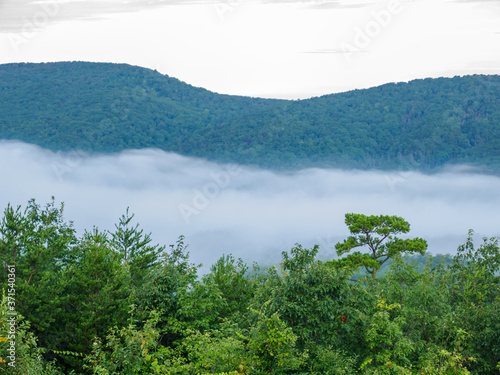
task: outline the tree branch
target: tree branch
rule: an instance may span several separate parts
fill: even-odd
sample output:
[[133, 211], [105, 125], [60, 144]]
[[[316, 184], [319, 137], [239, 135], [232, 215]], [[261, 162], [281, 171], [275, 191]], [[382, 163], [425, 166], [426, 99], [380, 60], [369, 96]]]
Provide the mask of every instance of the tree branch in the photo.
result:
[[381, 263], [381, 266], [391, 257], [387, 256], [385, 260]]
[[378, 249], [378, 247], [381, 243], [382, 242], [391, 234], [390, 233], [386, 234], [383, 238], [381, 238], [375, 246], [375, 249]]
[[27, 283], [27, 285], [29, 285], [32, 277], [36, 268], [33, 268]]

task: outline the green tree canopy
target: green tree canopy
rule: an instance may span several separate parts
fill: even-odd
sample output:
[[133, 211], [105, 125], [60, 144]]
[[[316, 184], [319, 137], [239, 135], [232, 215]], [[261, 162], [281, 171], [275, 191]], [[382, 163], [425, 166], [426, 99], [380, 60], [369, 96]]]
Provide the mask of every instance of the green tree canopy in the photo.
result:
[[364, 266], [367, 272], [375, 278], [377, 272], [384, 263], [391, 258], [406, 253], [419, 253], [423, 255], [427, 248], [427, 242], [423, 239], [419, 238], [409, 239], [400, 239], [394, 235], [402, 234], [410, 232], [410, 224], [401, 217], [384, 215], [376, 216], [368, 216], [361, 214], [349, 213], [345, 215], [345, 222], [349, 229], [351, 234], [344, 242], [335, 244], [338, 256], [341, 256], [350, 252], [355, 248], [367, 246], [370, 252], [364, 254], [359, 252], [354, 252], [336, 263], [341, 266], [354, 269]]

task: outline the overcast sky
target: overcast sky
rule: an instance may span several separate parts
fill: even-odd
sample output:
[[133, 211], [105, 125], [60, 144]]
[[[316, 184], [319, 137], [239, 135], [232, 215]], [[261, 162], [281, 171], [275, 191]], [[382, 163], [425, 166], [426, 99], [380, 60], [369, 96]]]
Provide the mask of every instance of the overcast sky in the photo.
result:
[[0, 0], [0, 63], [74, 60], [127, 63], [151, 68], [197, 86], [221, 93], [284, 98], [302, 98], [416, 78], [473, 74], [500, 74], [500, 1], [460, 0], [316, 0], [306, 1], [284, 0], [226, 0], [217, 2], [206, 0]]

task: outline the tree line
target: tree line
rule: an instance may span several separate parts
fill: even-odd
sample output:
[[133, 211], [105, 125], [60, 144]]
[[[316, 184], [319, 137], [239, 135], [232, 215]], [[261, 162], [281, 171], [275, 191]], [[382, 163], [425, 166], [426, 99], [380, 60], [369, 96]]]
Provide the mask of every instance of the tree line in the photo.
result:
[[[352, 235], [335, 247], [341, 258], [323, 262], [317, 259], [318, 246], [308, 249], [298, 244], [282, 254], [282, 263], [270, 267], [250, 266], [231, 255], [222, 255], [203, 276], [198, 273], [199, 266], [191, 262], [184, 236], [171, 246], [153, 245], [150, 234], [146, 234], [128, 210], [119, 219], [113, 231], [102, 231], [95, 227], [78, 237], [71, 222], [64, 220], [63, 207], [52, 200], [43, 207], [31, 199], [25, 208], [8, 206], [0, 222], [0, 255], [3, 269], [0, 278], [3, 295], [0, 307], [0, 372], [10, 374], [352, 374], [498, 374], [500, 367], [500, 253], [498, 238], [485, 239], [478, 245], [473, 243], [473, 231], [447, 262], [427, 255], [425, 265], [418, 270], [414, 260], [426, 252], [427, 242], [422, 238], [403, 239], [398, 236], [409, 232], [410, 224], [398, 216], [346, 214], [346, 223]], [[360, 267], [365, 269], [365, 275], [355, 277]], [[13, 311], [16, 317], [14, 331], [11, 324]], [[16, 349], [12, 361], [11, 340]]]
[[366, 168], [432, 171], [449, 164], [475, 164], [497, 174], [500, 169], [500, 105], [500, 75], [483, 75], [417, 80], [406, 83], [388, 84], [364, 90], [357, 90], [297, 101], [254, 98], [216, 94], [151, 70], [122, 64], [62, 62], [38, 64], [0, 64], [0, 139], [18, 140], [56, 151], [111, 152], [150, 147], [215, 161], [251, 165], [274, 169], [299, 169], [307, 167]]

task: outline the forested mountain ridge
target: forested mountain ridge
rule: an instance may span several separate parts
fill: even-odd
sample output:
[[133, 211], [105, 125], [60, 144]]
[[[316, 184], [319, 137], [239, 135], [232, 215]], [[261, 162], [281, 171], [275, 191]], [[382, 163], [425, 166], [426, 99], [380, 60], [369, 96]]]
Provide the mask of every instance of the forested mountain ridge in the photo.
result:
[[462, 77], [416, 80], [408, 83], [388, 84], [370, 89], [358, 90], [297, 101], [253, 98], [216, 94], [148, 69], [120, 64], [73, 62], [0, 65], [0, 139], [16, 139], [54, 150], [80, 149], [91, 152], [117, 152], [125, 149], [153, 147], [186, 155], [226, 162], [235, 162], [279, 169], [310, 167], [323, 167], [433, 170], [448, 164], [465, 163], [479, 165], [497, 173], [500, 169], [500, 76], [475, 75]]

